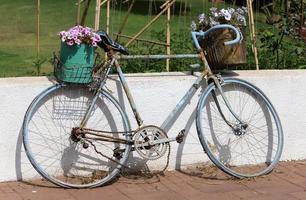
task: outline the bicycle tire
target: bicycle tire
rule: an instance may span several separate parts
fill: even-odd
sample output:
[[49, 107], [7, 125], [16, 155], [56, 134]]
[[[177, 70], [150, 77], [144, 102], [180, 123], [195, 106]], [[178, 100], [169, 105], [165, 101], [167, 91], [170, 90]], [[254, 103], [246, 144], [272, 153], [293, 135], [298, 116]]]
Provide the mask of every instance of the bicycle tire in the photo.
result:
[[245, 130], [244, 134], [238, 135], [233, 129], [228, 126], [222, 117], [215, 101], [213, 95], [217, 98], [224, 117], [230, 122], [238, 124], [238, 120], [232, 115], [222, 99], [221, 95], [214, 83], [211, 83], [202, 94], [199, 100], [197, 107], [196, 125], [199, 139], [204, 150], [212, 162], [227, 174], [240, 178], [245, 178], [263, 175], [271, 172], [279, 160], [283, 149], [283, 133], [279, 117], [271, 102], [261, 90], [252, 84], [243, 80], [231, 78], [225, 78], [221, 85], [222, 89], [232, 108], [242, 121], [246, 122], [248, 126]]
[[[84, 148], [80, 142], [73, 142], [70, 136], [72, 127], [78, 126], [88, 108], [88, 103], [94, 94], [87, 86], [57, 84], [45, 90], [35, 98], [29, 107], [24, 118], [23, 129], [23, 141], [26, 154], [30, 162], [39, 174], [49, 181], [59, 186], [66, 188], [90, 188], [100, 186], [109, 182], [117, 176], [121, 168], [127, 161], [131, 147], [129, 144], [121, 144], [92, 140], [88, 148]], [[103, 90], [100, 94], [98, 99], [87, 123], [87, 128], [93, 128], [97, 130], [112, 131], [130, 131], [130, 124], [126, 114], [112, 95]], [[121, 158], [116, 159], [120, 164], [114, 162], [98, 154], [93, 145], [100, 151], [116, 160], [112, 154], [113, 149], [119, 147], [125, 149]], [[124, 139], [131, 139], [130, 134], [113, 134], [113, 137], [124, 137]]]

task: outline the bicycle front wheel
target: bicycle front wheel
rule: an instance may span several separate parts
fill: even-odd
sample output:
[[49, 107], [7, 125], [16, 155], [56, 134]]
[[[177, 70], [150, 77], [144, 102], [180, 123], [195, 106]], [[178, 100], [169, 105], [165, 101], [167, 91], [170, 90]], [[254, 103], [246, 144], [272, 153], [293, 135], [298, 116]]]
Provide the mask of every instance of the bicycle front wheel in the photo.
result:
[[238, 178], [253, 177], [269, 173], [279, 161], [283, 146], [283, 134], [280, 121], [276, 111], [271, 103], [261, 90], [250, 83], [239, 79], [227, 78], [222, 85], [222, 90], [233, 111], [246, 126], [242, 125], [232, 113], [224, 101], [219, 91], [213, 83], [209, 85], [200, 98], [197, 109], [197, 113], [196, 124], [199, 138], [204, 150], [213, 163], [217, 165], [220, 169], [229, 174]]
[[[92, 138], [85, 146], [83, 141], [77, 141], [71, 137], [72, 128], [79, 127], [82, 120], [93, 98], [94, 94], [88, 87], [77, 85], [63, 85], [59, 84], [49, 88], [36, 97], [28, 109], [24, 119], [23, 130], [23, 141], [26, 153], [31, 163], [34, 167], [44, 178], [57, 185], [70, 188], [82, 188], [99, 186], [108, 182], [114, 178], [119, 172], [121, 167], [126, 163], [131, 147], [130, 145], [96, 140]], [[113, 132], [109, 136], [122, 139], [131, 140], [130, 134], [120, 134], [115, 132], [130, 131], [130, 125], [126, 115], [117, 102], [109, 93], [102, 91], [98, 98], [87, 122], [86, 127], [98, 130]], [[114, 153], [115, 149], [120, 149], [121, 155], [119, 156]]]

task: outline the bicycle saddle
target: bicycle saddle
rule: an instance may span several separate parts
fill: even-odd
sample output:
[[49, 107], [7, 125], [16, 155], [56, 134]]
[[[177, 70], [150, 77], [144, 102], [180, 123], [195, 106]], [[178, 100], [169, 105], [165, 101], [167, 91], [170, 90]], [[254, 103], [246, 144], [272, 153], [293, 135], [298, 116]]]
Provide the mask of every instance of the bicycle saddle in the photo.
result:
[[96, 33], [101, 37], [101, 41], [96, 44], [101, 48], [103, 48], [105, 52], [111, 51], [110, 50], [110, 48], [125, 55], [128, 55], [128, 49], [124, 47], [124, 46], [120, 44], [115, 41], [110, 37], [108, 35], [105, 31], [101, 30]]

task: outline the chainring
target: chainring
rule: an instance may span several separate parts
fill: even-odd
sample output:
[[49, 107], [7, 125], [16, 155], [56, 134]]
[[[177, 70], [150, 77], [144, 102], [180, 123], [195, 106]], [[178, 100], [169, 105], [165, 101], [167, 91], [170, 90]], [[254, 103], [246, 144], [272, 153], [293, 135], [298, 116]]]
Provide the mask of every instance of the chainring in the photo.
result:
[[139, 155], [145, 159], [151, 160], [155, 160], [160, 158], [165, 155], [169, 146], [169, 142], [165, 142], [157, 144], [153, 144], [151, 143], [156, 142], [159, 140], [167, 138], [167, 136], [165, 132], [160, 128], [156, 126], [150, 125], [141, 128], [135, 133], [134, 138], [134, 146], [136, 151]]

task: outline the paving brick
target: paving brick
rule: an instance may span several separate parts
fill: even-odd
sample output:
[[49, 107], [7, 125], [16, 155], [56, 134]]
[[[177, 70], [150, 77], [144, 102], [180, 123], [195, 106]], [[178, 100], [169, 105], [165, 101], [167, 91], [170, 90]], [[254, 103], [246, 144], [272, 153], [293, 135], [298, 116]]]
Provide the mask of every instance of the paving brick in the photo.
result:
[[304, 191], [300, 192], [290, 193], [289, 195], [294, 197], [300, 200], [305, 200], [306, 198], [306, 191]]
[[248, 188], [256, 191], [263, 194], [285, 193], [292, 192], [299, 192], [304, 190], [300, 187], [296, 185], [284, 180], [279, 178], [274, 175], [270, 175], [272, 176], [267, 176], [264, 178], [258, 178], [253, 181], [246, 182], [242, 183]]
[[211, 199], [216, 200], [236, 200], [243, 199], [238, 196], [237, 196], [231, 192], [224, 192], [220, 193], [204, 193], [202, 199], [207, 200], [213, 200]]
[[124, 199], [124, 200], [128, 199], [126, 194], [124, 194], [115, 187], [115, 185], [110, 185], [106, 186], [92, 189], [81, 189], [75, 190], [77, 189], [72, 189], [68, 190], [68, 191], [73, 198], [77, 200], [94, 200], [99, 199], [103, 197], [103, 199]]
[[55, 189], [56, 188], [50, 188], [34, 187], [36, 188], [26, 189], [16, 189], [16, 193], [24, 199], [27, 200], [41, 200], [39, 199], [48, 200], [60, 200], [58, 199], [65, 200], [75, 200], [69, 193], [67, 190], [59, 188]]
[[274, 194], [268, 194], [270, 195], [264, 194], [253, 197], [247, 198], [247, 200], [296, 200], [298, 199], [288, 194], [280, 194], [276, 193]]
[[244, 190], [246, 188], [244, 185], [237, 183], [233, 182], [217, 184], [212, 184], [202, 183], [194, 181], [194, 182], [189, 181], [188, 184], [200, 191], [207, 193], [225, 192], [236, 191]]
[[235, 200], [283, 200], [281, 199], [291, 200], [306, 199], [306, 161], [296, 161], [292, 162], [281, 162], [273, 172], [268, 175], [256, 178], [239, 180], [231, 178], [223, 173], [216, 176], [211, 176], [207, 177], [204, 172], [211, 170], [217, 173], [215, 169], [208, 169], [202, 170], [196, 169], [194, 173], [191, 171], [180, 172], [176, 171], [166, 172], [164, 176], [160, 175], [154, 176], [150, 178], [136, 177], [121, 177], [109, 185], [93, 189], [63, 189], [53, 185], [48, 182], [39, 180], [27, 183], [21, 182], [10, 182], [0, 183], [0, 200], [94, 200], [98, 199], [109, 200], [154, 200], [212, 200], [210, 199]]
[[0, 200], [24, 200], [22, 197], [15, 193], [9, 193], [5, 194], [0, 194]]
[[[157, 199], [164, 200], [187, 200], [186, 198], [177, 194], [173, 192], [148, 192], [150, 193], [143, 194], [129, 195], [130, 199], [137, 200], [159, 200]], [[192, 199], [192, 198], [193, 197], [189, 198]]]
[[240, 198], [238, 199], [247, 199], [257, 197], [261, 195], [259, 192], [248, 189], [249, 190], [245, 189], [244, 190], [236, 191], [231, 192], [236, 196]]

